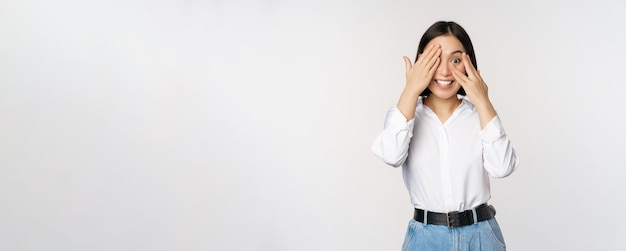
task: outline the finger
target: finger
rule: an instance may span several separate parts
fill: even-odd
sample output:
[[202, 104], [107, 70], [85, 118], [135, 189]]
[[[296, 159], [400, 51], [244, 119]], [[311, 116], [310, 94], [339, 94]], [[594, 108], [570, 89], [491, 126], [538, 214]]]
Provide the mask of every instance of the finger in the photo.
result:
[[429, 53], [427, 52], [430, 52], [430, 47], [426, 48], [425, 47], [424, 51], [421, 52], [423, 53], [418, 53], [415, 63], [416, 65], [420, 63], [425, 60], [424, 59], [425, 55]]
[[463, 86], [465, 86], [466, 83], [469, 82], [469, 78], [462, 72], [456, 68], [454, 67], [450, 67], [452, 70], [452, 74], [455, 80], [456, 81]]
[[429, 46], [425, 52], [424, 51], [418, 60], [418, 61], [421, 65], [428, 64], [430, 61], [434, 56], [439, 48], [437, 47], [440, 45], [436, 44], [432, 44], [434, 45]]
[[451, 71], [453, 77], [455, 81], [462, 85], [463, 85], [464, 80], [460, 75], [458, 70], [456, 69], [452, 69], [452, 73]]
[[465, 57], [464, 64], [467, 73], [470, 77], [474, 78], [478, 77], [478, 72], [477, 74], [476, 70], [471, 62], [471, 60], [468, 54], [467, 53], [463, 53], [464, 57]]
[[404, 62], [405, 60], [406, 71], [407, 73], [411, 70], [412, 66], [410, 59], [406, 56], [403, 56]]
[[428, 70], [432, 69], [434, 66], [436, 62], [440, 61], [441, 50], [439, 47], [432, 56], [424, 66]]
[[437, 57], [434, 63], [428, 70], [428, 72], [429, 76], [433, 76], [441, 61], [440, 57]]
[[420, 61], [420, 65], [424, 67], [429, 67], [434, 62], [441, 52], [440, 51], [440, 45], [438, 44], [434, 44], [430, 46], [429, 46], [428, 50], [425, 52], [423, 54], [422, 60]]

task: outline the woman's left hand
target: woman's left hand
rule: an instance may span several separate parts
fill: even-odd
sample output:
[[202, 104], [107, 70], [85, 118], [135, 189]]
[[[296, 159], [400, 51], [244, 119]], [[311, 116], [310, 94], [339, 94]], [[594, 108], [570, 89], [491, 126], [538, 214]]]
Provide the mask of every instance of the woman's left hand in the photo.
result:
[[464, 89], [467, 95], [470, 100], [478, 110], [478, 112], [481, 128], [484, 129], [489, 122], [496, 116], [495, 110], [488, 96], [488, 87], [480, 75], [480, 72], [474, 68], [469, 57], [466, 53], [462, 53], [463, 60], [467, 76], [462, 72], [454, 67], [450, 67], [454, 78]]
[[471, 62], [469, 55], [463, 52], [462, 56], [467, 76], [462, 72], [455, 67], [451, 67], [453, 76], [455, 80], [463, 87], [469, 99], [476, 105], [486, 105], [490, 103], [488, 96], [488, 88], [486, 84], [480, 75], [480, 71], [476, 70]]

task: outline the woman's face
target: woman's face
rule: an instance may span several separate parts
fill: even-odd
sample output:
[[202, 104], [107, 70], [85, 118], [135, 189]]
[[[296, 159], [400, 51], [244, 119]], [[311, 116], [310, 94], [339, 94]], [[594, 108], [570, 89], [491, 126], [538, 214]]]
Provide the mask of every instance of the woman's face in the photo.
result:
[[466, 73], [462, 57], [462, 53], [465, 52], [465, 49], [459, 40], [454, 35], [443, 35], [436, 37], [427, 44], [425, 49], [434, 44], [440, 44], [442, 52], [440, 56], [440, 63], [435, 73], [431, 82], [428, 87], [432, 93], [430, 94], [442, 99], [456, 98], [456, 94], [461, 87], [454, 79], [451, 69], [453, 67], [464, 73]]

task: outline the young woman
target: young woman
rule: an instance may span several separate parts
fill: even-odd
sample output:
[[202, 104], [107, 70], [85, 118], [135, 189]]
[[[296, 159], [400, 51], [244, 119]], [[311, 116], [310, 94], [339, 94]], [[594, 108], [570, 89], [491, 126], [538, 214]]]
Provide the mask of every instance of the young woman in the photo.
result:
[[387, 114], [384, 129], [375, 140], [372, 146], [372, 151], [386, 163], [394, 167], [402, 167], [404, 181], [415, 209], [414, 217], [410, 221], [403, 245], [403, 250], [505, 250], [504, 240], [495, 217], [495, 208], [487, 204], [490, 197], [490, 184], [489, 177], [502, 178], [511, 174], [518, 167], [518, 158], [488, 97], [487, 86], [476, 69], [476, 59], [471, 41], [465, 30], [456, 23], [439, 21], [432, 25], [421, 38], [414, 64], [405, 55], [406, 73], [406, 85], [396, 106], [391, 107]]

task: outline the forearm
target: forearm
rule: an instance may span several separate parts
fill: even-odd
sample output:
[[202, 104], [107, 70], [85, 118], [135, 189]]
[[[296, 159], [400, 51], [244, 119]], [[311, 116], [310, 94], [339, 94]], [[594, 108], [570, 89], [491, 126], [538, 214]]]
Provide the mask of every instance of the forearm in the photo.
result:
[[401, 166], [407, 158], [409, 145], [411, 139], [413, 135], [414, 120], [407, 121], [405, 117], [397, 107], [398, 106], [393, 106], [388, 110], [385, 120], [385, 125], [383, 131], [377, 136], [372, 145], [372, 151], [386, 163], [392, 166], [397, 167]]
[[399, 167], [404, 163], [408, 155], [408, 151], [410, 140], [412, 136], [411, 132], [408, 130], [397, 130], [397, 128], [387, 128], [377, 136], [372, 145], [371, 149], [374, 154], [380, 158], [387, 164], [394, 167]]
[[483, 149], [483, 155], [484, 167], [491, 176], [495, 178], [501, 178], [506, 177], [512, 173], [517, 168], [519, 161], [517, 154], [513, 148], [510, 140], [505, 132], [500, 119], [496, 116], [489, 122], [484, 130], [481, 130], [481, 134]]
[[475, 106], [478, 112], [480, 122], [481, 130], [485, 128], [490, 121], [496, 116], [496, 112], [492, 104], [487, 97], [486, 99], [476, 102], [474, 102], [474, 106]]
[[405, 88], [401, 94], [400, 98], [398, 102], [397, 106], [401, 113], [403, 114], [407, 121], [414, 119], [418, 98], [419, 100], [419, 95], [421, 91], [412, 90], [408, 88]]

